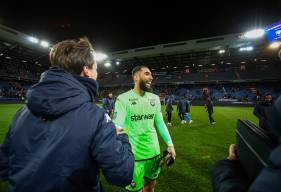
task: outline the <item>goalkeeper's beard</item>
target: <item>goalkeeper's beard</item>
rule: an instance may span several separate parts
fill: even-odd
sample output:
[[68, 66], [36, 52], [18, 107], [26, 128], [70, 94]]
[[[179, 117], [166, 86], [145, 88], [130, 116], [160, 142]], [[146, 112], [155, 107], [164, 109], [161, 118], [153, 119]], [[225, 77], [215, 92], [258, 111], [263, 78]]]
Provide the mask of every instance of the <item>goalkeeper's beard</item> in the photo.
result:
[[142, 79], [139, 83], [139, 86], [141, 90], [148, 92], [152, 92], [152, 88], [151, 87], [149, 88], [146, 86], [144, 81]]

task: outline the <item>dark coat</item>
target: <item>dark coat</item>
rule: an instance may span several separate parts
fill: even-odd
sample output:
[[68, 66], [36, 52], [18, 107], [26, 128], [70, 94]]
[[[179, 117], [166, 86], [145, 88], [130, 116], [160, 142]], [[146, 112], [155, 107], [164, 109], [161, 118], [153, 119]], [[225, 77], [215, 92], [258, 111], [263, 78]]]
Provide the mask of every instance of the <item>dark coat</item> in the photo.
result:
[[180, 113], [189, 113], [190, 111], [190, 105], [188, 100], [186, 99], [183, 99], [179, 100], [177, 107], [177, 111]]
[[173, 111], [173, 101], [172, 97], [169, 97], [167, 100], [166, 107], [166, 111], [170, 113]]
[[34, 85], [28, 92], [27, 97], [27, 105], [20, 109], [15, 115], [5, 139], [0, 148], [0, 179], [8, 180], [9, 184], [9, 191], [30, 191], [34, 192], [55, 191], [103, 191], [99, 179], [99, 171], [102, 170], [107, 180], [114, 185], [125, 186], [131, 183], [133, 173], [134, 159], [126, 133], [117, 136], [115, 126], [105, 114], [103, 109], [100, 109], [93, 101], [91, 93], [95, 92], [97, 87], [95, 81], [88, 78], [84, 78], [84, 83], [77, 78], [61, 69], [56, 68], [48, 71], [43, 74], [38, 84]]
[[207, 101], [206, 105], [207, 111], [207, 112], [212, 114], [213, 112], [213, 102], [211, 101]]
[[258, 117], [259, 121], [259, 126], [264, 129], [268, 129], [266, 112], [267, 108], [270, 108], [272, 105], [271, 101], [270, 103], [263, 101], [257, 103], [254, 109], [254, 112], [253, 112], [256, 117]]
[[106, 97], [108, 98], [104, 98], [103, 101], [103, 108], [107, 111], [112, 111], [114, 108], [114, 99], [112, 98]]

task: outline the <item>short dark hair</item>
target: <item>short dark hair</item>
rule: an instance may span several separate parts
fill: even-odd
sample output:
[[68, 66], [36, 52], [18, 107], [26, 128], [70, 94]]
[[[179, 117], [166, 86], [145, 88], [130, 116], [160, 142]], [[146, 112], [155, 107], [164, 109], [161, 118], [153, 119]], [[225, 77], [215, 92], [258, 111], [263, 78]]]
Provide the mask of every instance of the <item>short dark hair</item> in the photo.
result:
[[149, 68], [147, 66], [141, 65], [139, 66], [137, 66], [132, 69], [132, 76], [133, 76], [139, 71], [143, 68]]
[[92, 46], [87, 37], [83, 37], [78, 40], [65, 40], [58, 43], [53, 46], [50, 52], [49, 59], [50, 57], [51, 66], [58, 67], [63, 69], [71, 73], [78, 75], [82, 72], [84, 66], [88, 66], [91, 70], [95, 62], [94, 55], [94, 50]]

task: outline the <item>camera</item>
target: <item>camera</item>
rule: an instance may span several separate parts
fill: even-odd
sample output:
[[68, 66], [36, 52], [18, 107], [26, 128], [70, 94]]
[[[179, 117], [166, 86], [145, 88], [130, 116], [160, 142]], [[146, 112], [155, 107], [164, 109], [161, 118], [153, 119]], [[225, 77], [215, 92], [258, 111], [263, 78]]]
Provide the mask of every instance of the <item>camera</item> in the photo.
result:
[[257, 176], [263, 168], [267, 167], [267, 161], [272, 151], [278, 144], [268, 131], [255, 125], [255, 124], [248, 120], [241, 120], [239, 119], [237, 123], [236, 136], [237, 153], [243, 168], [246, 172], [250, 180], [253, 181]]

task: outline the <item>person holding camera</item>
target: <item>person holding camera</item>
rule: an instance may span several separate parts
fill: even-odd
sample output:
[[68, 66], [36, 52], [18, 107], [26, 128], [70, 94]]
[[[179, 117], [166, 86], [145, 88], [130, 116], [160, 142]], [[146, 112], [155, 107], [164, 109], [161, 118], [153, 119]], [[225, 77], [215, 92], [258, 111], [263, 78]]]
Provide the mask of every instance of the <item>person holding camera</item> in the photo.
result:
[[269, 108], [273, 105], [273, 101], [271, 93], [266, 93], [264, 96], [262, 101], [256, 103], [253, 114], [259, 119], [259, 126], [264, 129], [266, 130], [268, 129], [267, 120], [266, 122], [267, 117], [266, 112], [265, 112], [267, 108]]
[[[236, 151], [235, 145], [230, 145], [229, 150], [229, 154], [227, 158], [216, 163], [213, 171], [212, 178], [212, 186], [214, 192], [243, 192], [247, 191], [254, 192], [281, 192], [281, 146], [280, 141], [278, 145], [272, 152], [269, 157], [268, 162], [268, 166], [264, 168], [251, 184], [246, 173], [243, 169]], [[271, 108], [266, 111], [267, 117], [266, 122], [268, 127], [275, 136], [281, 139], [281, 126], [280, 122], [281, 116], [281, 95], [279, 97]]]

